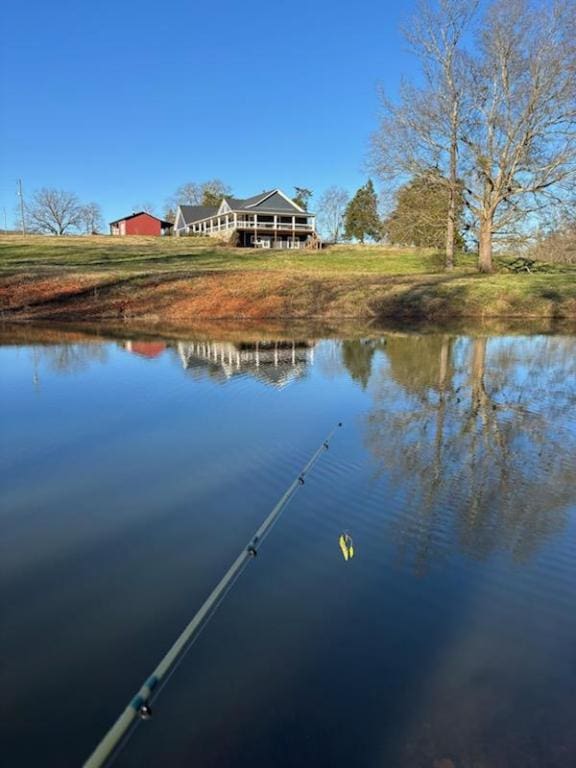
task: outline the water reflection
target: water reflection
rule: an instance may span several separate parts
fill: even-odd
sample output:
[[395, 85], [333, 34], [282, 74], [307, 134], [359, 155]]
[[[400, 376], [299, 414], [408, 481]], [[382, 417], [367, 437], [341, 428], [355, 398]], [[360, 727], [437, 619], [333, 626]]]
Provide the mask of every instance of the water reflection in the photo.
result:
[[[361, 418], [364, 442], [376, 465], [375, 481], [385, 476], [407, 494], [402, 516], [395, 522], [399, 550], [421, 575], [450, 545], [481, 559], [498, 550], [509, 551], [517, 562], [528, 560], [545, 540], [564, 529], [567, 505], [575, 497], [575, 476], [572, 470], [576, 453], [575, 431], [565, 428], [576, 406], [576, 391], [568, 383], [576, 380], [576, 343], [573, 337], [494, 337], [447, 334], [405, 334], [394, 332], [372, 337], [322, 343], [318, 357], [314, 351], [321, 342], [313, 338], [256, 338], [245, 342], [237, 338], [208, 340], [130, 339], [118, 343], [123, 350], [150, 362], [169, 357], [195, 379], [205, 378], [222, 383], [246, 376], [280, 391], [291, 383], [303, 380], [317, 363], [321, 376], [335, 381], [346, 370], [355, 384], [369, 396], [371, 405]], [[53, 372], [76, 374], [94, 363], [107, 364], [111, 350], [102, 340], [33, 347], [35, 372], [42, 362]]]
[[396, 531], [404, 552], [412, 557], [416, 570], [424, 572], [442, 547], [441, 536], [452, 538], [461, 549], [476, 557], [484, 557], [497, 550], [508, 550], [518, 562], [528, 560], [548, 537], [562, 530], [566, 522], [567, 505], [576, 495], [574, 468], [576, 456], [576, 435], [564, 426], [576, 403], [576, 391], [567, 383], [576, 380], [575, 342], [568, 338], [543, 338], [526, 340], [442, 337], [404, 336], [389, 337], [386, 347], [386, 363], [372, 382], [373, 407], [363, 420], [365, 441], [379, 468], [401, 484], [410, 487], [406, 513]]
[[162, 341], [148, 341], [128, 340], [121, 345], [129, 352], [138, 356], [149, 359], [154, 359], [160, 356], [167, 348], [167, 344]]
[[35, 367], [42, 363], [50, 370], [59, 373], [78, 373], [85, 370], [93, 363], [105, 364], [108, 360], [108, 351], [104, 342], [82, 343], [56, 344], [44, 346], [33, 346], [32, 355]]
[[177, 351], [184, 368], [195, 374], [205, 372], [214, 380], [227, 380], [240, 375], [249, 375], [274, 388], [281, 389], [293, 381], [305, 376], [307, 368], [314, 363], [314, 341], [292, 340], [265, 340], [253, 342], [221, 342], [215, 341], [177, 342]]
[[[0, 635], [5, 700], [10, 701], [3, 749], [12, 765], [78, 765], [201, 602], [334, 421], [342, 417], [346, 426], [267, 543], [255, 568], [244, 575], [163, 694], [156, 727], [139, 730], [118, 765], [370, 765], [514, 768], [567, 767], [576, 764], [576, 741], [572, 720], [576, 683], [574, 589], [576, 339], [568, 336], [493, 336], [447, 332], [424, 334], [382, 330], [326, 338], [310, 329], [195, 331], [155, 336], [118, 329], [113, 332], [43, 332], [27, 327], [1, 350], [3, 502], [2, 602], [8, 630]], [[30, 372], [38, 370], [43, 385], [37, 397], [30, 383]]]
[[366, 389], [372, 373], [372, 363], [375, 353], [379, 350], [384, 349], [386, 343], [385, 339], [364, 339], [360, 340], [346, 340], [342, 341], [341, 346], [342, 360], [343, 364], [350, 374], [353, 380], [359, 383], [362, 388]]

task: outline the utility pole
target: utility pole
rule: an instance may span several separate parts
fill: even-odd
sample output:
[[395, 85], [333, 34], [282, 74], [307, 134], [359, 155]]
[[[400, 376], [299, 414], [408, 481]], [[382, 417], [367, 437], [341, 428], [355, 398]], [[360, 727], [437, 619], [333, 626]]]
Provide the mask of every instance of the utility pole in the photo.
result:
[[23, 236], [26, 234], [25, 222], [24, 211], [24, 202], [22, 188], [22, 180], [18, 178], [18, 195], [20, 199], [21, 228]]

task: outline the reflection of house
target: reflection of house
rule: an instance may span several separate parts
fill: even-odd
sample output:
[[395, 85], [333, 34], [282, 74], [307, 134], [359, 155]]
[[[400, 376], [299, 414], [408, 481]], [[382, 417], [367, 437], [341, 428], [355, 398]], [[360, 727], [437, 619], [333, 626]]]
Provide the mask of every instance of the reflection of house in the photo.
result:
[[166, 344], [163, 342], [141, 341], [126, 341], [123, 345], [126, 350], [137, 355], [148, 358], [155, 358], [162, 354], [166, 348]]
[[236, 235], [238, 245], [242, 247], [279, 248], [296, 249], [305, 247], [310, 243], [317, 241], [315, 230], [315, 215], [303, 209], [281, 191], [275, 189], [247, 199], [225, 198], [216, 206], [199, 206], [179, 205], [174, 226], [175, 235], [198, 234], [228, 238]]
[[308, 366], [314, 363], [314, 341], [264, 341], [252, 343], [212, 342], [180, 342], [177, 346], [178, 353], [185, 369], [193, 371], [197, 369], [205, 371], [213, 378], [226, 380], [237, 375], [249, 375], [280, 390], [294, 380], [303, 377]]

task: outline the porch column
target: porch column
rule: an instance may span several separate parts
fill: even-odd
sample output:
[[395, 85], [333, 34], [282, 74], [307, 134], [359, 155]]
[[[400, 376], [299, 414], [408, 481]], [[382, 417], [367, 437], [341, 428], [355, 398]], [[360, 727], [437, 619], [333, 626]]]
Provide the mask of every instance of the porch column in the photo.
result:
[[236, 212], [233, 215], [233, 220], [234, 228], [237, 229], [238, 223], [238, 216]]
[[213, 231], [213, 220], [211, 217], [210, 222], [210, 232], [212, 235]]

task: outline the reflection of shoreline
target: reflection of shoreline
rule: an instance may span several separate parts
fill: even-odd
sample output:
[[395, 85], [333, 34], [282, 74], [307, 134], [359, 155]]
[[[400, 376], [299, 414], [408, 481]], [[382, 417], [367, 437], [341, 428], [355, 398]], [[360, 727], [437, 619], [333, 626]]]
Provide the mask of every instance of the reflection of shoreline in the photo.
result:
[[187, 342], [191, 339], [220, 339], [235, 342], [282, 339], [309, 338], [364, 340], [380, 338], [384, 335], [418, 335], [436, 333], [476, 336], [500, 334], [516, 336], [539, 334], [565, 334], [572, 337], [576, 332], [575, 319], [480, 318], [428, 322], [411, 320], [359, 321], [343, 318], [330, 321], [317, 319], [280, 321], [228, 320], [197, 320], [187, 323], [162, 323], [140, 320], [116, 322], [80, 322], [50, 321], [0, 323], [0, 346], [122, 341], [128, 337], [134, 340], [174, 342], [179, 340]]
[[219, 380], [228, 380], [235, 376], [248, 374], [268, 385], [281, 390], [294, 380], [304, 377], [308, 366], [314, 363], [314, 342], [298, 340], [290, 341], [259, 341], [252, 343], [195, 341], [191, 342], [178, 342], [176, 347], [183, 366], [185, 370], [204, 369], [213, 378]]

